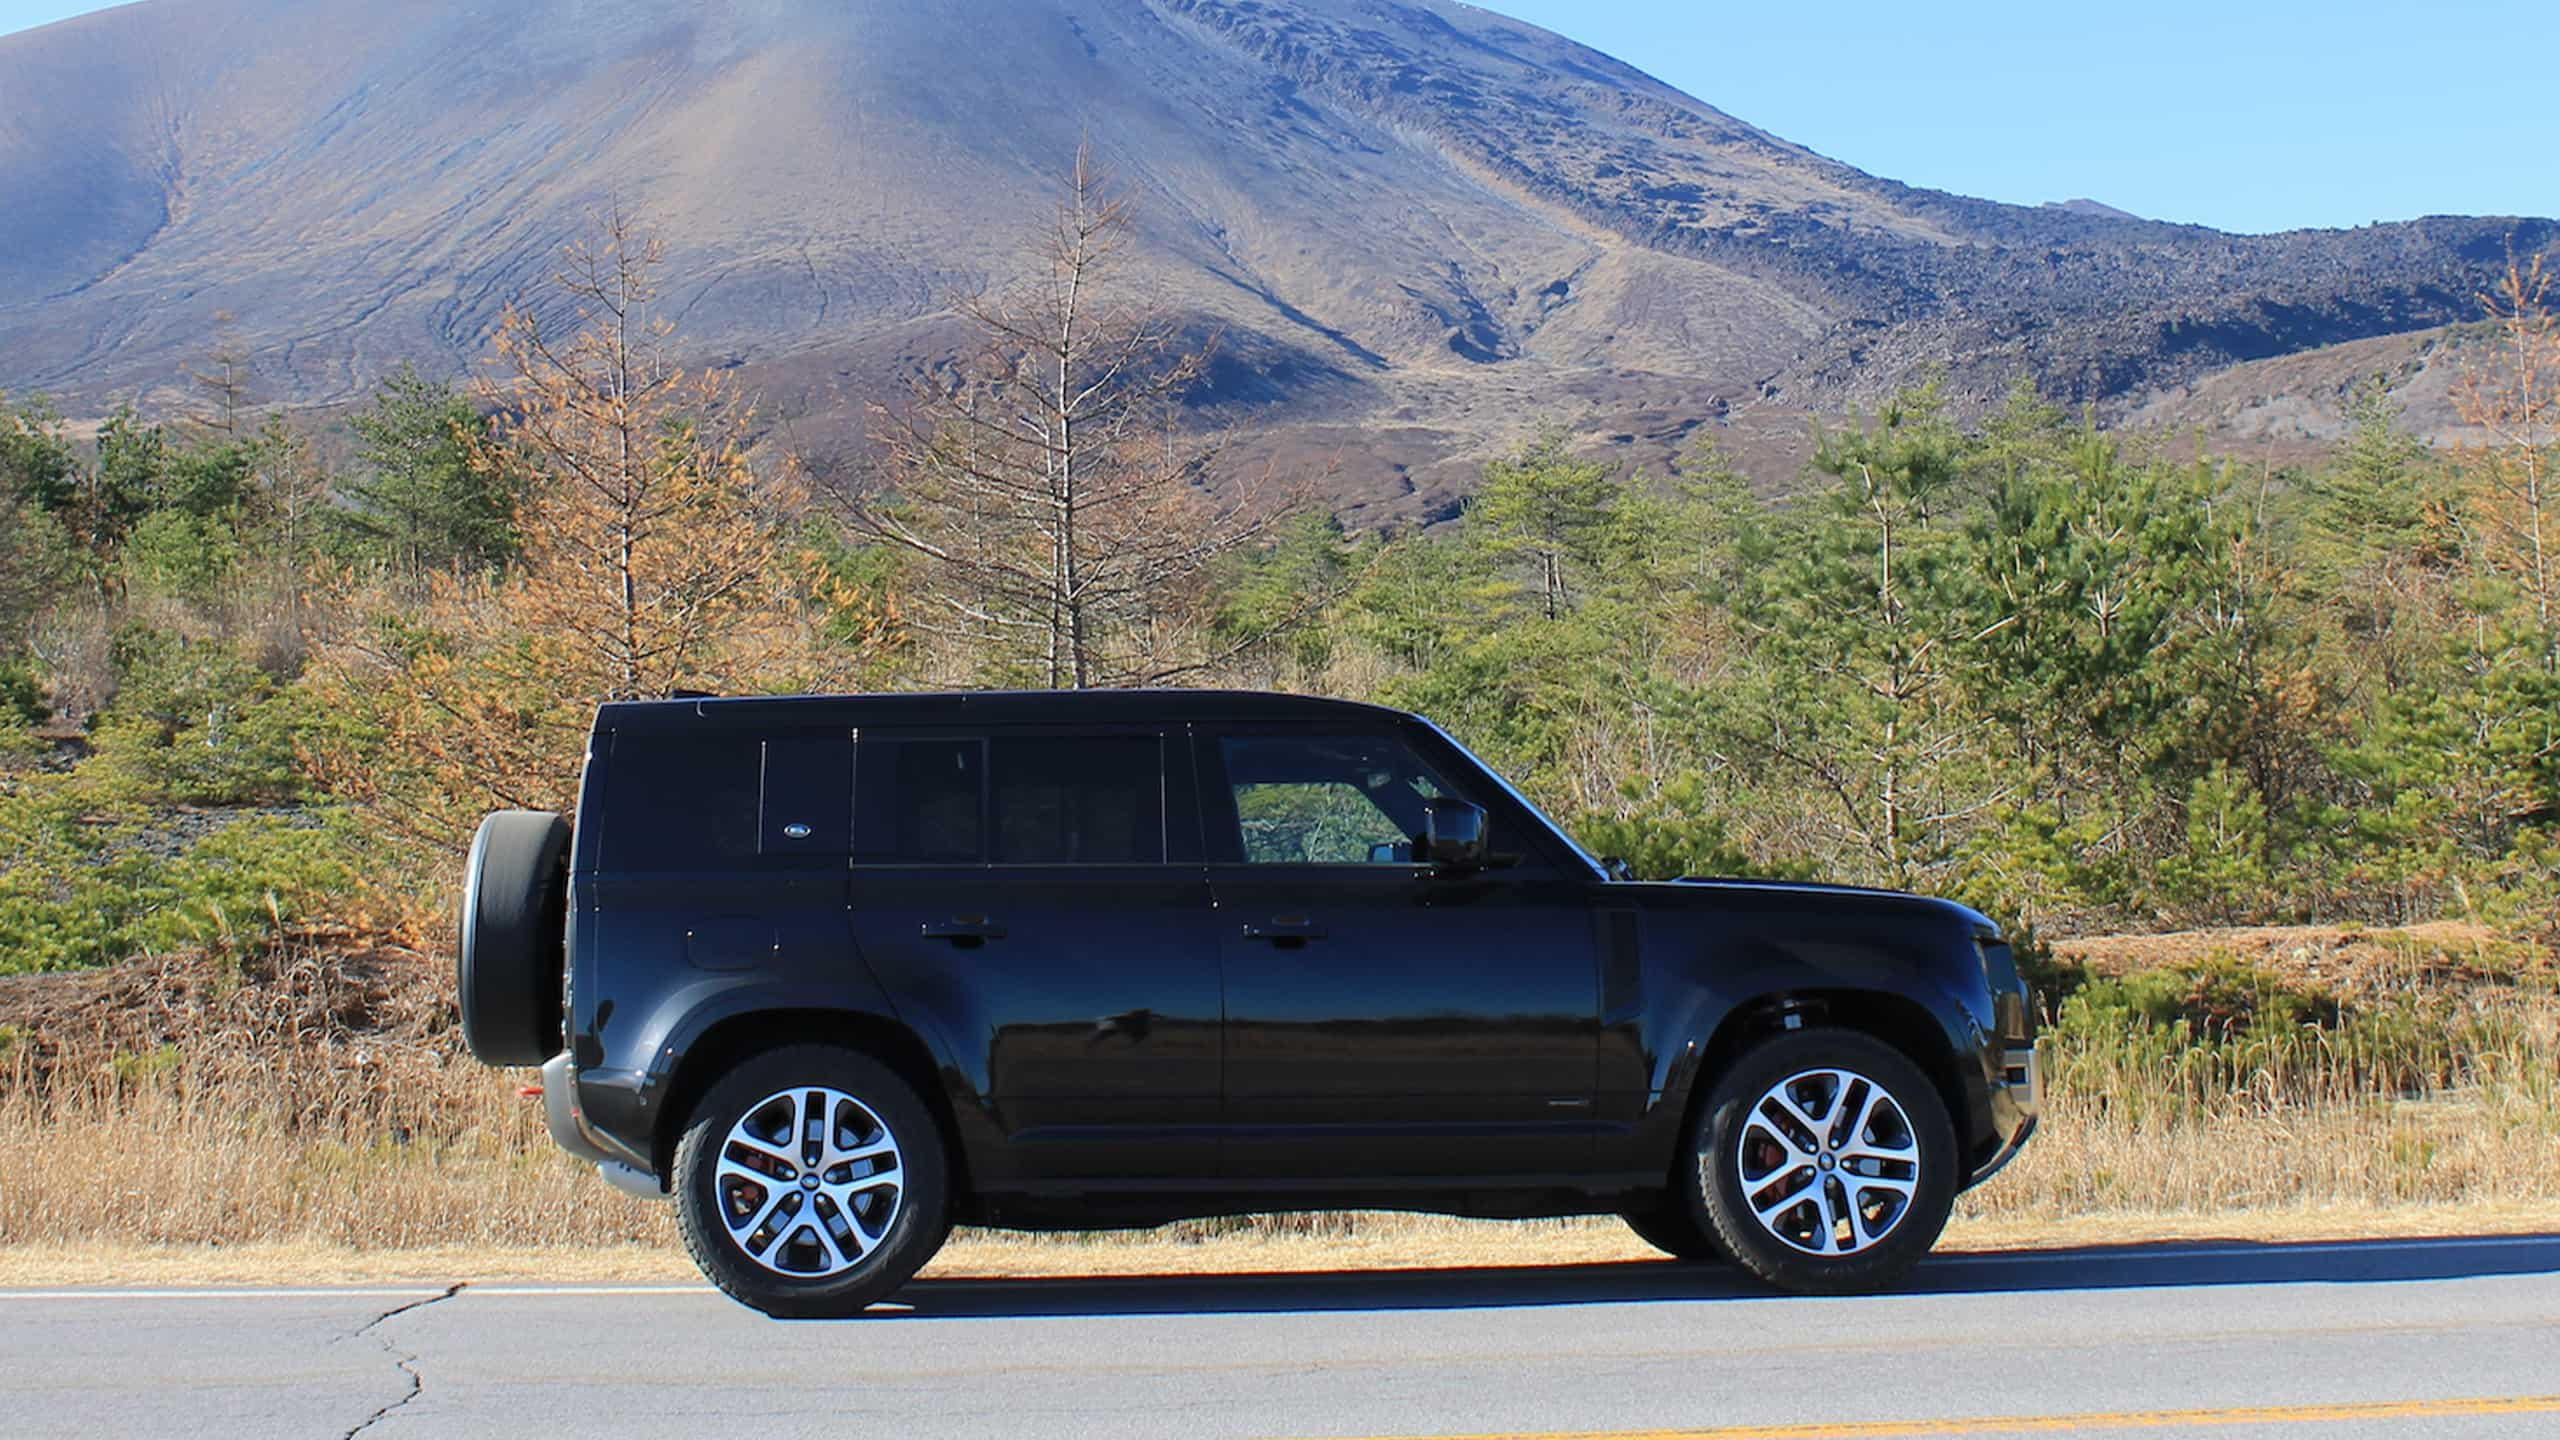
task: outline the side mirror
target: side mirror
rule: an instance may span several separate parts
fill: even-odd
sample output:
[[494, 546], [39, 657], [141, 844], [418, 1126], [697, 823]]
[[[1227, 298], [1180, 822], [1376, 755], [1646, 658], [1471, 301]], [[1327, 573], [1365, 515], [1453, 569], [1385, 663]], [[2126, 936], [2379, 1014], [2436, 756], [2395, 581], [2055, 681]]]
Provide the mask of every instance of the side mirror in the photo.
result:
[[1490, 862], [1489, 837], [1486, 812], [1482, 808], [1464, 800], [1444, 797], [1427, 802], [1421, 859], [1444, 870], [1469, 871], [1485, 869]]

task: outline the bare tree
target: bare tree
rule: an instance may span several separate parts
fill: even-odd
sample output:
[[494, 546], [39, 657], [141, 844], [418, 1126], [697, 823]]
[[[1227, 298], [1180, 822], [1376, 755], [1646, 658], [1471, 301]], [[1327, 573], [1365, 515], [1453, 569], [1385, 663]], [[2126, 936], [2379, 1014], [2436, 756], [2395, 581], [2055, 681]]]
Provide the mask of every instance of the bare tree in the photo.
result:
[[2491, 563], [2514, 576], [2523, 588], [2546, 640], [2560, 640], [2554, 626], [2555, 603], [2560, 603], [2560, 517], [2555, 517], [2553, 455], [2560, 442], [2560, 316], [2549, 306], [2551, 278], [2540, 255], [2523, 263], [2510, 254], [2506, 272], [2481, 302], [2496, 333], [2497, 360], [2493, 368], [2466, 367], [2454, 398], [2460, 418], [2489, 437], [2475, 460], [2483, 484], [2479, 508], [2487, 529]]
[[966, 295], [955, 303], [984, 343], [953, 375], [922, 379], [904, 411], [874, 410], [887, 487], [851, 501], [851, 528], [864, 538], [896, 547], [918, 559], [927, 612], [912, 624], [962, 638], [999, 667], [1057, 688], [1165, 683], [1220, 662], [1203, 638], [1201, 580], [1213, 561], [1266, 535], [1303, 497], [1221, 474], [1222, 445], [1182, 432], [1180, 399], [1205, 373], [1206, 353], [1183, 348], [1178, 324], [1124, 298], [1114, 285], [1132, 237], [1130, 206], [1080, 149], [1067, 196], [1038, 238], [1035, 276], [1009, 291]]

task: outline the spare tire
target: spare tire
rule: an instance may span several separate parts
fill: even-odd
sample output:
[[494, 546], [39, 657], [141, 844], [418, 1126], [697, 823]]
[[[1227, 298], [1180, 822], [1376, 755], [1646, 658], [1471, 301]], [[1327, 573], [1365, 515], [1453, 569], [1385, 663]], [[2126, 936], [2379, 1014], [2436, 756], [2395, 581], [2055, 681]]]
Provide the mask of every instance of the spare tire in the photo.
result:
[[458, 986], [464, 1038], [474, 1056], [490, 1065], [542, 1064], [562, 1049], [569, 824], [552, 812], [504, 811], [488, 815], [479, 828], [469, 854], [459, 931]]

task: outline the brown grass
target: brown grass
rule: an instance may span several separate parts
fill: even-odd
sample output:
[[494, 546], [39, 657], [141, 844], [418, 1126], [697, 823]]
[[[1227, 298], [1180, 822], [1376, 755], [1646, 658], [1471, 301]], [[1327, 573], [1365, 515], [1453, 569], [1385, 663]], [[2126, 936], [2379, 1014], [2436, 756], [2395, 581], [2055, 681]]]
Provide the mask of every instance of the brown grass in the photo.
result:
[[[457, 1054], [439, 962], [401, 946], [309, 937], [276, 959], [166, 961], [75, 979], [0, 984], [0, 1284], [414, 1279], [679, 1280], [689, 1277], [664, 1207], [623, 1196], [551, 1147], [518, 1075], [489, 1072]], [[2204, 1092], [2176, 1047], [2060, 1055], [2042, 1137], [2011, 1170], [1963, 1201], [1948, 1246], [1988, 1248], [2206, 1236], [2251, 1239], [2560, 1230], [2560, 1023], [2548, 991], [2516, 989], [2491, 997], [2496, 1023], [2432, 1042], [2462, 1062], [2408, 1093], [2382, 1093], [2361, 1064], [2311, 1044], [2270, 1053], [2264, 1070]], [[964, 1231], [930, 1273], [995, 1275], [1425, 1267], [1630, 1261], [1653, 1254], [1612, 1220], [1506, 1223], [1360, 1214], [1193, 1223], [1132, 1235], [1039, 1238]]]

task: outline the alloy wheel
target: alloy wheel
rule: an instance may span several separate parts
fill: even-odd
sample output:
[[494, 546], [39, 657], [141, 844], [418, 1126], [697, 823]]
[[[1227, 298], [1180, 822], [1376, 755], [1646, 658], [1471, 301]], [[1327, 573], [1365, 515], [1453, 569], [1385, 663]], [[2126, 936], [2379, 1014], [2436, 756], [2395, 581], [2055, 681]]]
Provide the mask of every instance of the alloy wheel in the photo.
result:
[[1828, 1068], [1801, 1071], [1770, 1087], [1748, 1111], [1735, 1141], [1743, 1201], [1759, 1225], [1789, 1247], [1816, 1256], [1841, 1257], [1865, 1252], [1889, 1236], [1909, 1212], [1920, 1182], [1921, 1148], [1909, 1115], [1885, 1087], [1853, 1070]]
[[737, 1249], [765, 1269], [800, 1281], [831, 1278], [859, 1266], [883, 1243], [898, 1213], [906, 1186], [898, 1142], [881, 1116], [854, 1096], [837, 1089], [811, 1085], [775, 1092], [747, 1110], [727, 1132], [713, 1177], [720, 1218]]

